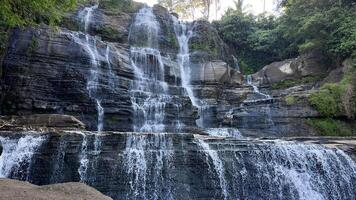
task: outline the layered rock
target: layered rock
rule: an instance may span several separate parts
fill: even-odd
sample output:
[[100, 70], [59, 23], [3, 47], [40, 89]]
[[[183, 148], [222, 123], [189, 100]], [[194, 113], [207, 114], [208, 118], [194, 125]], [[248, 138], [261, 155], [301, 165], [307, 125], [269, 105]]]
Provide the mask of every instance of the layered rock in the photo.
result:
[[[329, 149], [319, 145], [308, 145], [297, 142], [286, 142], [278, 140], [252, 140], [215, 137], [187, 134], [167, 134], [121, 133], [109, 132], [101, 134], [95, 134], [91, 132], [73, 132], [64, 131], [48, 133], [44, 132], [37, 132], [25, 133], [0, 131], [1, 144], [4, 148], [1, 165], [1, 174], [4, 175], [4, 169], [8, 177], [29, 181], [38, 185], [75, 181], [80, 181], [88, 184], [114, 199], [215, 199], [267, 198], [274, 199], [300, 199], [312, 194], [316, 197], [330, 197], [338, 199], [353, 199], [356, 185], [354, 171], [356, 167], [355, 162], [348, 156], [338, 149]], [[325, 143], [329, 145], [338, 143], [339, 139], [309, 138], [312, 143]], [[349, 153], [354, 153], [355, 144], [352, 139], [347, 143], [340, 141]], [[7, 161], [12, 159], [18, 160], [18, 165]], [[20, 147], [25, 139], [27, 143], [27, 148]], [[302, 185], [297, 183], [303, 181]]]

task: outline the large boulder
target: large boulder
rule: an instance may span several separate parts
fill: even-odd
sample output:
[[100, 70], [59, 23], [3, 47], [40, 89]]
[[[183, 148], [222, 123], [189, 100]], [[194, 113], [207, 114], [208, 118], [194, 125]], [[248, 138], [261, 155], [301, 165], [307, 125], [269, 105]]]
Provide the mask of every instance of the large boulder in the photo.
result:
[[329, 67], [323, 56], [316, 52], [312, 52], [310, 53], [301, 55], [300, 57], [294, 59], [290, 59], [278, 62], [275, 62], [271, 64], [266, 66], [261, 70], [253, 75], [254, 81], [259, 83], [262, 85], [269, 85], [283, 81], [288, 80], [298, 80], [304, 77], [317, 77], [324, 76], [327, 74]]
[[66, 183], [50, 185], [42, 186], [38, 186], [25, 182], [15, 180], [7, 179], [0, 179], [0, 200], [49, 200], [47, 199], [56, 200], [69, 200], [78, 199], [87, 200], [112, 200], [111, 198], [106, 196], [94, 189], [82, 183]]
[[193, 22], [193, 35], [190, 40], [189, 45], [190, 50], [191, 54], [191, 61], [195, 63], [204, 62], [214, 60], [222, 60], [226, 62], [231, 65], [235, 62], [233, 59], [231, 50], [223, 41], [220, 37], [216, 29], [208, 21], [201, 20]]
[[243, 80], [243, 75], [239, 72], [229, 66], [226, 62], [219, 60], [213, 60], [215, 61], [196, 63], [191, 65], [191, 82], [194, 84], [242, 84]]

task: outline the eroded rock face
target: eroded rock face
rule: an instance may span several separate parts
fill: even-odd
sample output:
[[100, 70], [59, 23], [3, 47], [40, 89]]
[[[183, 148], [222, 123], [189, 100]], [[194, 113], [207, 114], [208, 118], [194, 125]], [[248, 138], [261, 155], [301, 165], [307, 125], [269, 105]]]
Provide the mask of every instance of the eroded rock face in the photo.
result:
[[43, 186], [39, 186], [33, 185], [29, 183], [15, 180], [5, 179], [0, 179], [0, 191], [1, 195], [0, 199], [5, 200], [46, 200], [50, 199], [55, 200], [71, 200], [75, 199], [98, 200], [109, 200], [112, 198], [105, 196], [99, 192], [92, 188], [82, 183], [66, 183], [51, 185]]

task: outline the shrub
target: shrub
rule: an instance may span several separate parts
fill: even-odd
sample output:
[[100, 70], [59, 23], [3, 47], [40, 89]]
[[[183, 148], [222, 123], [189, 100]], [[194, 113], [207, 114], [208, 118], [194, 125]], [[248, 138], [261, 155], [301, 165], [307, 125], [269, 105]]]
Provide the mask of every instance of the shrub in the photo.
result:
[[355, 136], [356, 134], [354, 127], [351, 125], [342, 121], [328, 118], [326, 119], [308, 119], [307, 123], [314, 128], [321, 134], [319, 135], [328, 136]]

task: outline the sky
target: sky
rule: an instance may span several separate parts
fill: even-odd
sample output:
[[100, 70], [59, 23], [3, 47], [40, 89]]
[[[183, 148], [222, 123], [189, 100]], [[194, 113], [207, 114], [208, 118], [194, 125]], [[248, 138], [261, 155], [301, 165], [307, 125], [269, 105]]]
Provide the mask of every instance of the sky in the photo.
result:
[[[264, 1], [265, 1], [265, 7], [266, 11], [270, 13], [274, 13], [275, 9], [275, 0], [244, 0], [244, 7], [246, 7], [246, 11], [248, 12], [256, 15], [262, 13], [264, 9]], [[229, 7], [233, 7], [234, 5], [233, 0], [220, 0], [221, 4], [221, 9], [218, 15], [218, 18], [222, 17], [221, 16]], [[151, 6], [157, 3], [157, 0], [136, 0], [134, 1], [146, 3]], [[216, 20], [216, 16], [214, 11], [212, 14], [212, 18]], [[210, 9], [215, 10], [214, 6]], [[198, 15], [201, 13], [197, 14]]]

